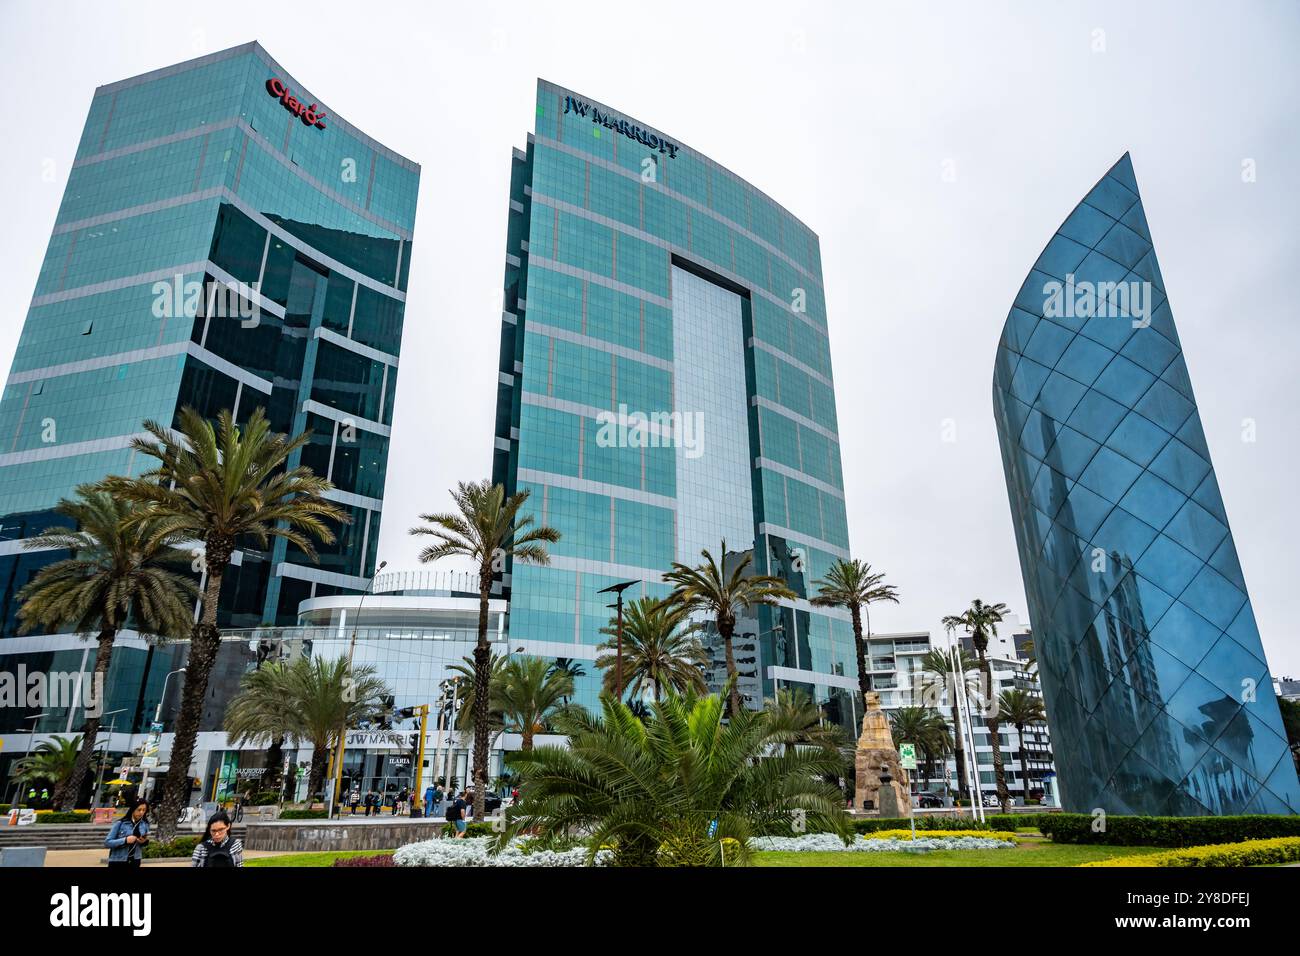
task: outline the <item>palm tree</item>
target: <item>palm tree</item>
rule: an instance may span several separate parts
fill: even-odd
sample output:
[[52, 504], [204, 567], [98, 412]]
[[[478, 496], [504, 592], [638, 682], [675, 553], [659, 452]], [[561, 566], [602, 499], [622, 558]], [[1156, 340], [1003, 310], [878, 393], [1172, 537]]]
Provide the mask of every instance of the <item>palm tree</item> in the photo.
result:
[[[689, 610], [682, 605], [643, 596], [625, 606], [623, 622], [623, 664], [626, 686], [634, 697], [643, 695], [647, 683], [652, 688], [654, 700], [660, 700], [662, 689], [666, 687], [681, 693], [691, 689], [701, 693], [707, 691], [703, 669], [708, 663], [708, 654], [694, 635], [700, 625], [689, 621]], [[603, 683], [605, 692], [614, 693], [617, 676], [615, 670], [617, 654], [604, 654], [596, 659], [595, 665], [604, 671]], [[600, 631], [607, 635], [617, 635], [617, 624], [611, 618], [611, 624]], [[599, 645], [599, 650], [616, 650], [616, 641], [610, 640]]]
[[452, 495], [459, 513], [434, 513], [419, 516], [427, 524], [409, 530], [412, 535], [432, 535], [437, 542], [421, 551], [420, 561], [430, 562], [451, 556], [465, 557], [473, 562], [479, 574], [480, 599], [477, 641], [474, 652], [473, 707], [474, 729], [473, 775], [474, 783], [474, 819], [482, 819], [488, 778], [490, 679], [490, 647], [487, 636], [489, 601], [493, 576], [504, 571], [507, 558], [542, 565], [549, 565], [550, 557], [546, 545], [560, 541], [560, 532], [548, 526], [534, 526], [533, 516], [520, 513], [530, 494], [527, 489], [506, 497], [504, 486], [483, 482], [460, 482]]
[[507, 812], [508, 826], [495, 842], [498, 849], [521, 830], [535, 833], [543, 840], [567, 837], [573, 831], [590, 834], [588, 845], [592, 857], [602, 846], [612, 846], [616, 866], [716, 865], [724, 839], [739, 841], [735, 851], [727, 849], [727, 863], [743, 862], [749, 857], [748, 837], [760, 832], [791, 832], [791, 810], [805, 811], [810, 828], [849, 833], [839, 789], [817, 778], [839, 770], [839, 756], [814, 747], [767, 757], [767, 719], [762, 712], [736, 710], [725, 723], [720, 696], [679, 695], [670, 691], [643, 722], [611, 695], [601, 696], [602, 715], [572, 709], [556, 719], [557, 729], [569, 736], [568, 747], [544, 746], [509, 754], [508, 761], [521, 777], [521, 801]]
[[[554, 659], [551, 666], [553, 670], [560, 671], [567, 673], [576, 684], [577, 679], [586, 675], [585, 667], [581, 661], [565, 657], [559, 657]], [[565, 703], [569, 703], [569, 697], [566, 696]]]
[[265, 550], [273, 537], [285, 539], [316, 561], [313, 539], [329, 544], [335, 539], [327, 521], [347, 522], [345, 510], [325, 498], [334, 485], [304, 466], [288, 467], [311, 436], [308, 431], [293, 438], [273, 432], [260, 406], [241, 429], [227, 409], [220, 412], [215, 427], [190, 406], [180, 412], [178, 433], [150, 420], [143, 424], [152, 439], [134, 438], [130, 447], [159, 464], [138, 478], [110, 477], [104, 484], [114, 495], [142, 506], [129, 520], [156, 520], [153, 537], [161, 541], [181, 536], [204, 543], [203, 569], [205, 576], [202, 614], [193, 627], [183, 697], [176, 723], [173, 747], [159, 808], [160, 840], [171, 840], [180, 808], [190, 793], [189, 768], [211, 671], [221, 643], [217, 620], [225, 570], [240, 539], [249, 539]]
[[183, 636], [192, 626], [196, 587], [190, 579], [173, 569], [189, 567], [189, 556], [173, 547], [180, 542], [176, 535], [157, 536], [157, 520], [127, 523], [138, 507], [93, 485], [80, 485], [75, 500], [62, 499], [56, 510], [72, 520], [78, 530], [57, 526], [24, 541], [26, 548], [69, 550], [72, 556], [43, 567], [18, 594], [23, 632], [39, 627], [51, 630], [68, 625], [83, 636], [98, 633], [92, 687], [99, 696], [98, 705], [87, 709], [82, 738], [84, 746], [70, 775], [54, 790], [53, 803], [59, 810], [73, 810], [92, 760], [102, 714], [102, 697], [117, 633], [129, 623], [139, 632], [164, 638]]
[[1022, 689], [1013, 688], [1003, 692], [998, 699], [998, 709], [1017, 730], [1020, 749], [1023, 792], [1026, 804], [1029, 798], [1030, 782], [1028, 770], [1027, 747], [1025, 740], [1025, 728], [1030, 725], [1045, 723], [1047, 718], [1042, 699]]
[[37, 745], [32, 753], [15, 763], [12, 771], [15, 779], [23, 782], [46, 781], [53, 785], [56, 793], [70, 778], [78, 761], [78, 753], [83, 738], [77, 735], [70, 737], [54, 737]]
[[554, 669], [549, 661], [543, 658], [520, 656], [509, 658], [494, 675], [491, 685], [492, 709], [501, 714], [505, 730], [522, 735], [522, 750], [532, 750], [534, 735], [544, 731], [548, 724], [557, 714], [568, 706], [564, 701], [573, 693], [573, 679], [566, 671]]
[[[867, 694], [873, 689], [869, 667], [870, 649], [869, 645], [870, 633], [869, 608], [871, 604], [885, 602], [898, 603], [897, 587], [884, 583], [884, 572], [874, 572], [869, 564], [857, 559], [848, 560], [838, 559], [830, 567], [825, 578], [813, 582], [820, 592], [810, 600], [813, 605], [824, 607], [840, 607], [848, 609], [851, 615], [857, 659], [859, 687], [865, 705]], [[867, 614], [866, 631], [864, 636], [863, 611]]]
[[301, 657], [290, 663], [274, 662], [241, 677], [241, 690], [229, 701], [223, 727], [233, 746], [246, 742], [261, 746], [280, 736], [300, 746], [308, 743], [314, 748], [307, 793], [312, 796], [321, 790], [326, 768], [326, 755], [338, 749], [339, 728], [378, 718], [382, 702], [391, 692], [370, 666], [350, 667], [346, 656], [330, 659]]
[[890, 713], [890, 719], [893, 738], [898, 741], [915, 743], [923, 751], [925, 763], [924, 788], [928, 792], [936, 758], [942, 759], [951, 748], [952, 739], [945, 720], [936, 710], [926, 707], [902, 707]]
[[764, 712], [766, 717], [768, 742], [781, 745], [788, 754], [799, 745], [812, 746], [838, 754], [847, 742], [847, 734], [837, 725], [825, 723], [823, 714], [806, 691], [788, 687], [777, 690], [775, 697], [765, 701]]
[[[984, 700], [988, 703], [994, 688], [991, 664], [987, 656], [988, 639], [997, 634], [996, 625], [1002, 621], [1008, 609], [1004, 603], [988, 605], [975, 598], [968, 609], [960, 614], [944, 616], [942, 623], [948, 629], [962, 628], [970, 635], [984, 680]], [[990, 735], [997, 794], [1003, 814], [1009, 812], [1009, 792], [1006, 785], [1005, 773], [999, 739], [1000, 727], [997, 706], [986, 707], [986, 723]]]
[[[976, 684], [966, 676], [978, 670], [978, 662], [958, 645], [951, 653], [934, 647], [921, 658], [920, 666], [925, 684], [922, 700], [926, 700], [925, 691], [942, 689], [952, 678], [955, 663], [964, 691], [957, 686], [950, 687], [949, 700], [953, 733], [952, 737], [956, 766], [957, 791], [959, 798], [967, 782], [964, 745], [962, 737], [959, 694], [965, 692], [968, 699]], [[937, 704], [939, 698], [937, 692], [934, 699]]]
[[724, 538], [716, 561], [707, 549], [700, 551], [704, 561], [694, 568], [674, 561], [670, 570], [663, 579], [676, 587], [667, 600], [682, 605], [689, 612], [701, 611], [712, 616], [717, 631], [724, 643], [726, 666], [729, 684], [729, 715], [733, 716], [741, 710], [732, 642], [738, 616], [758, 605], [774, 605], [781, 599], [794, 600], [797, 596], [779, 576], [746, 574], [753, 559], [752, 551], [747, 552], [736, 564], [730, 576], [725, 573], [727, 550]]
[[246, 742], [259, 746], [270, 743], [267, 753], [267, 787], [283, 795], [283, 782], [278, 779], [284, 743], [293, 740], [293, 704], [284, 682], [286, 667], [282, 662], [272, 662], [241, 676], [240, 690], [228, 703], [223, 719], [223, 728], [232, 746], [239, 746]]

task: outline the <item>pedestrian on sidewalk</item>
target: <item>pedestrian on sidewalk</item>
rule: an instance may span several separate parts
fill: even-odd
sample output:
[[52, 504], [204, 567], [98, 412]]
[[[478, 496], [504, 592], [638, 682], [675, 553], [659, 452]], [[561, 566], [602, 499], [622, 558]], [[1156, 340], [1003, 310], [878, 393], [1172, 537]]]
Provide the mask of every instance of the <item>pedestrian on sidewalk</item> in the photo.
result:
[[137, 867], [141, 865], [144, 849], [149, 841], [149, 825], [146, 817], [149, 809], [148, 802], [140, 798], [132, 803], [124, 817], [115, 822], [105, 838], [104, 844], [110, 851], [108, 859], [108, 867]]
[[208, 821], [204, 837], [197, 845], [192, 856], [191, 867], [219, 868], [230, 867], [243, 867], [243, 850], [242, 841], [231, 836], [231, 824], [229, 816], [223, 811], [216, 811]]

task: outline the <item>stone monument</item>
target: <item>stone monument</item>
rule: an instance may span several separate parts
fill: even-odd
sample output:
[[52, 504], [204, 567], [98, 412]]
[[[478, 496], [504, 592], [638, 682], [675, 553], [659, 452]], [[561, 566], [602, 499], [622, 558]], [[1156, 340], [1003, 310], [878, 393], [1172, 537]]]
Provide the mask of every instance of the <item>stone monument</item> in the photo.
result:
[[[873, 691], [867, 693], [861, 735], [858, 741], [855, 756], [855, 808], [878, 814], [884, 809], [900, 817], [909, 816], [911, 808], [909, 782], [900, 762], [893, 740], [888, 718], [880, 706], [879, 694]], [[892, 800], [881, 801], [882, 771], [887, 767], [889, 779], [885, 784], [892, 792]]]

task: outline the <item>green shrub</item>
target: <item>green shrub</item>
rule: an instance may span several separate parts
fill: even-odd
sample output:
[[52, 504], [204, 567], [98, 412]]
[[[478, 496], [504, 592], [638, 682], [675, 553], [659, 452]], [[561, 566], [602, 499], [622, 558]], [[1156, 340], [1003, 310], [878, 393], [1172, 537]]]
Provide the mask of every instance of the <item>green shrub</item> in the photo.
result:
[[[491, 824], [480, 822], [471, 822], [467, 824], [466, 833], [466, 837], [480, 837], [491, 836], [493, 832]], [[455, 831], [452, 823], [446, 823], [442, 831], [444, 836], [454, 836]]]
[[328, 816], [327, 811], [323, 809], [286, 809], [281, 812], [280, 817], [281, 820], [293, 820], [324, 819]]
[[1101, 822], [1105, 827], [1094, 832], [1094, 817], [1089, 814], [1037, 814], [1035, 825], [1056, 843], [1097, 844], [1128, 846], [1191, 847], [1300, 836], [1300, 815], [1253, 815], [1210, 817], [1162, 817], [1107, 815]]
[[92, 812], [87, 811], [38, 811], [37, 822], [43, 824], [86, 823], [92, 821]]
[[1120, 867], [1138, 866], [1149, 867], [1237, 867], [1292, 863], [1300, 860], [1300, 837], [1282, 837], [1234, 843], [1183, 848], [1157, 853], [1113, 858], [1081, 864], [1085, 866]]
[[[986, 821], [995, 829], [1007, 829], [1014, 830], [1020, 828], [1033, 828], [1042, 829], [1041, 824], [1050, 815], [1046, 813], [1022, 813], [1020, 814], [986, 814]], [[1059, 814], [1050, 814], [1052, 817], [1059, 816]]]
[[197, 844], [203, 838], [197, 835], [186, 837], [177, 837], [169, 843], [161, 843], [152, 840], [144, 846], [144, 858], [168, 858], [191, 857]]

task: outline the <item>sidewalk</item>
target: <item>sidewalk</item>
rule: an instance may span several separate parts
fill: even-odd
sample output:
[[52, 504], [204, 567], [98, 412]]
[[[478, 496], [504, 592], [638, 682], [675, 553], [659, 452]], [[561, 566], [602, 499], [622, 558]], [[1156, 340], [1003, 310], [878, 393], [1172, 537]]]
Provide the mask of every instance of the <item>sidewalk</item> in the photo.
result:
[[[84, 850], [51, 850], [46, 853], [45, 867], [62, 867], [97, 868], [106, 866], [107, 849], [86, 849]], [[189, 867], [190, 857], [178, 857], [143, 861], [144, 867]], [[244, 850], [245, 860], [264, 857], [286, 855], [280, 851]]]

